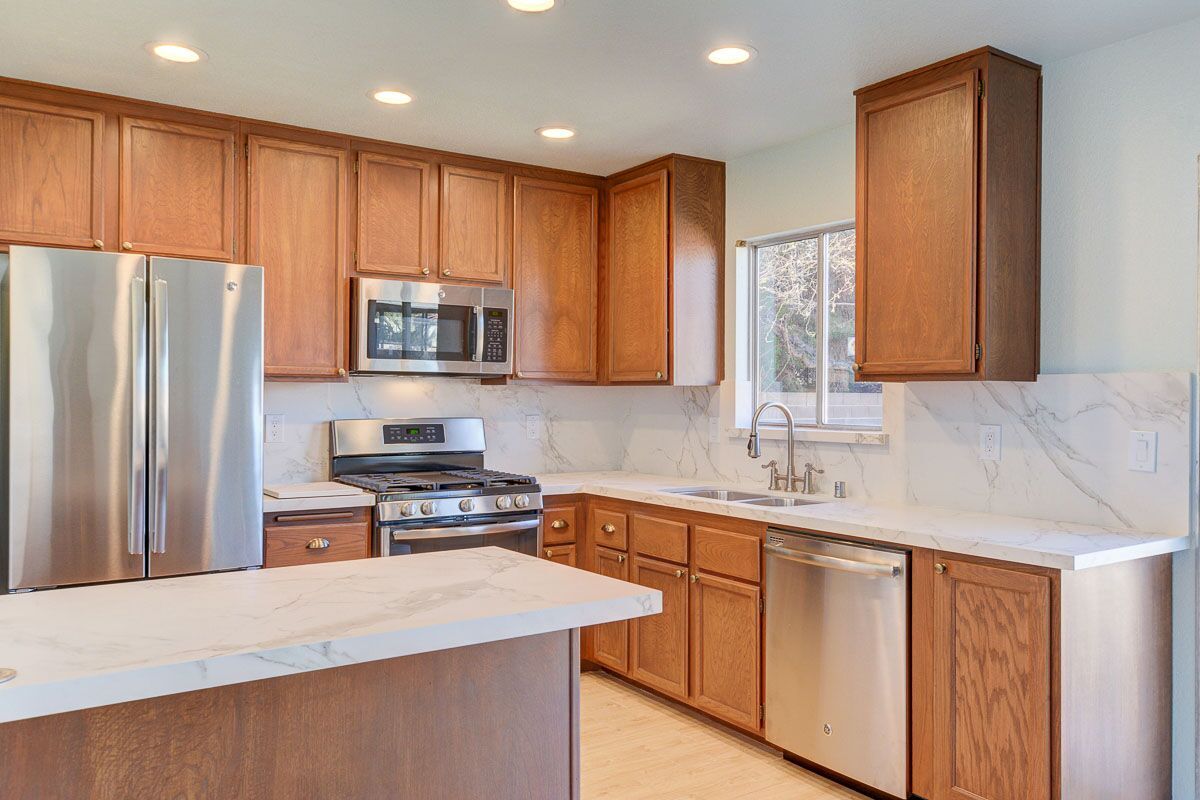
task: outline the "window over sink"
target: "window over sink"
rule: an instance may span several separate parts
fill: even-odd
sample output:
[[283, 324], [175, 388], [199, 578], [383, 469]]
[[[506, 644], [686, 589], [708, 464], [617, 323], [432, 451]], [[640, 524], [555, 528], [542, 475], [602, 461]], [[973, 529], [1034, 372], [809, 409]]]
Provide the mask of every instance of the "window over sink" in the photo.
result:
[[748, 344], [750, 388], [754, 407], [773, 400], [785, 404], [793, 414], [797, 424], [815, 428], [879, 429], [882, 425], [882, 384], [855, 381], [853, 366], [855, 358], [855, 227], [851, 221], [795, 232], [746, 241], [749, 272]]

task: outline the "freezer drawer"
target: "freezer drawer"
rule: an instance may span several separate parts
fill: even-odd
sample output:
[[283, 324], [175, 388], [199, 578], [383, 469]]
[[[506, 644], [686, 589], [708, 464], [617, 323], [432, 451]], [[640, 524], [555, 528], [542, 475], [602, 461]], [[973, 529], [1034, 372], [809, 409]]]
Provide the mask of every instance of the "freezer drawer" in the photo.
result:
[[765, 589], [766, 599], [766, 739], [784, 750], [896, 797], [907, 797], [908, 726], [907, 711], [908, 663], [908, 553], [772, 529], [767, 533]]

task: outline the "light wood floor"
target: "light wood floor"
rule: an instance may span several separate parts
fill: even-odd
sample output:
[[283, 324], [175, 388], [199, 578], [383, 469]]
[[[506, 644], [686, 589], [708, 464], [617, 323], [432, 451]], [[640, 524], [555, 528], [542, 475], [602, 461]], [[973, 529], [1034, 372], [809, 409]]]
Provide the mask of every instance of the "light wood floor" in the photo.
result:
[[604, 674], [592, 671], [581, 676], [581, 779], [583, 800], [614, 798], [625, 800], [728, 800], [751, 798], [755, 800], [862, 800], [866, 798], [789, 763], [772, 750], [748, 738], [733, 733]]

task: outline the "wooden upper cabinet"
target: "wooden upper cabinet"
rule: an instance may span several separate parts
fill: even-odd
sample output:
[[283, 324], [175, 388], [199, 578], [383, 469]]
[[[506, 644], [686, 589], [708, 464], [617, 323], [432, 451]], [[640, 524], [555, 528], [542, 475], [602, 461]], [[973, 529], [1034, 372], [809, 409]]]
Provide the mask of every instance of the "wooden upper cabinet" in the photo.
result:
[[369, 152], [359, 152], [357, 164], [358, 179], [357, 204], [357, 271], [384, 275], [422, 278], [431, 274], [432, 215], [430, 178], [431, 168], [429, 162]]
[[235, 256], [235, 234], [237, 214], [237, 172], [235, 168], [235, 131], [123, 116], [121, 126], [119, 237], [121, 249], [154, 254], [231, 261]]
[[931, 800], [1048, 800], [1052, 797], [1051, 626], [1051, 580], [1046, 575], [959, 560], [938, 553], [937, 560], [945, 570], [933, 577], [932, 752], [933, 783]]
[[104, 176], [102, 153], [105, 119], [101, 112], [0, 96], [0, 242], [75, 247], [103, 247], [103, 202]]
[[696, 573], [691, 587], [692, 602], [691, 665], [693, 702], [698, 708], [747, 729], [756, 730], [760, 727], [760, 650], [760, 589], [755, 586], [704, 573]]
[[986, 48], [857, 91], [857, 222], [856, 367], [862, 380], [968, 379], [1035, 380], [1038, 369], [1040, 67]]
[[662, 591], [662, 613], [636, 619], [631, 622], [630, 651], [630, 676], [663, 692], [685, 699], [688, 695], [689, 652], [688, 572], [686, 568], [649, 558], [638, 556], [633, 558], [633, 569], [629, 579], [634, 583]]
[[249, 136], [248, 261], [264, 266], [265, 298], [265, 361], [267, 377], [334, 379], [345, 375], [347, 317], [344, 293], [346, 281], [347, 152], [341, 148], [253, 135]]
[[607, 376], [611, 382], [649, 382], [669, 380], [669, 294], [668, 173], [665, 168], [613, 185], [609, 191], [607, 306], [608, 363]]
[[507, 251], [506, 174], [443, 164], [441, 168], [439, 223], [439, 268], [441, 277], [458, 280], [501, 283], [505, 281], [507, 269]]
[[590, 187], [517, 176], [514, 187], [514, 246], [513, 283], [515, 291], [515, 371], [518, 378], [564, 381], [595, 381], [598, 375], [596, 362], [598, 221], [599, 191]]

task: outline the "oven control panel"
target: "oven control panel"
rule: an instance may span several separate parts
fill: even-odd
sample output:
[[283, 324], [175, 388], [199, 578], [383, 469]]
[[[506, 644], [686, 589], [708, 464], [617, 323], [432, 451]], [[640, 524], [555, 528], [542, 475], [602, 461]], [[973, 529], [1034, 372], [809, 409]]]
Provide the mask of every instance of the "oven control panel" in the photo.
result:
[[484, 344], [482, 361], [502, 364], [508, 360], [507, 348], [508, 344], [508, 310], [501, 308], [484, 308]]
[[395, 424], [383, 426], [383, 439], [385, 444], [436, 444], [445, 443], [445, 430], [443, 424], [419, 424], [409, 425]]

